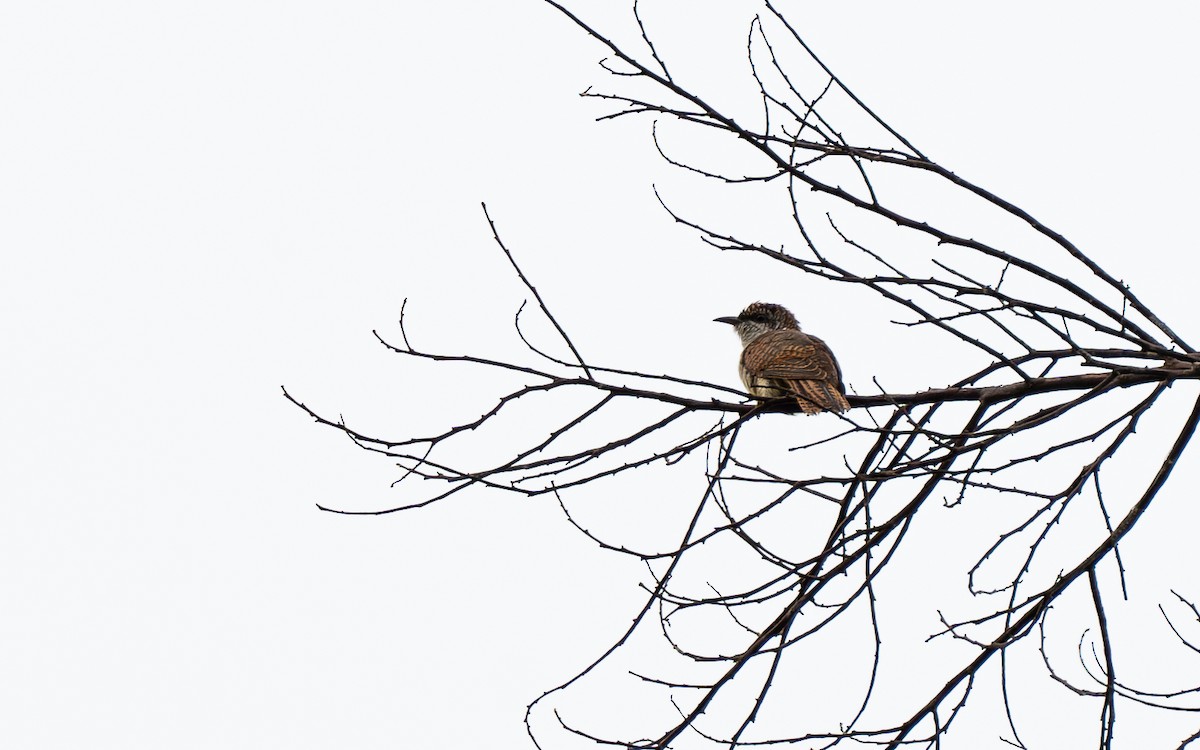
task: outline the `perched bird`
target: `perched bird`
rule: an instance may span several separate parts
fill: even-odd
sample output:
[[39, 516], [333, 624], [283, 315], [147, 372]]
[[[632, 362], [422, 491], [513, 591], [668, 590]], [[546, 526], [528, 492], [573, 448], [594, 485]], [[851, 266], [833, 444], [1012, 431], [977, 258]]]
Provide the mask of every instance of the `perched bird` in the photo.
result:
[[803, 333], [795, 317], [784, 306], [756, 301], [735, 317], [720, 317], [714, 321], [732, 325], [744, 345], [738, 366], [742, 381], [750, 394], [759, 398], [795, 397], [804, 414], [814, 414], [822, 411], [843, 412], [851, 408], [845, 397], [839, 366], [827, 345], [819, 338]]

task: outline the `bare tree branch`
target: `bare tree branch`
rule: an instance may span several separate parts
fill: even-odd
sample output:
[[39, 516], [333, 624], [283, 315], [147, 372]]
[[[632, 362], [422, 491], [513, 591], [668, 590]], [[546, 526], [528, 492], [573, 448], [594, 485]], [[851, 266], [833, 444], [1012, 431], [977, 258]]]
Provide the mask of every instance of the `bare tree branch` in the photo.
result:
[[[603, 746], [668, 749], [690, 738], [731, 748], [774, 745], [819, 748], [856, 744], [942, 747], [977, 712], [993, 711], [1013, 747], [1037, 746], [1018, 714], [1012, 656], [1031, 632], [1049, 678], [1071, 694], [1099, 702], [1101, 748], [1113, 748], [1118, 704], [1132, 703], [1175, 715], [1195, 711], [1200, 688], [1155, 689], [1128, 678], [1130, 664], [1099, 565], [1112, 556], [1127, 596], [1126, 565], [1118, 549], [1162, 490], [1200, 423], [1200, 399], [1182, 382], [1200, 380], [1200, 354], [1114, 275], [1033, 215], [929, 159], [847, 87], [770, 1], [748, 22], [745, 49], [755, 106], [749, 116], [713, 105], [719, 98], [681, 86], [681, 72], [633, 4], [636, 51], [623, 48], [560, 2], [545, 0], [611, 56], [600, 64], [618, 90], [586, 89], [582, 95], [608, 108], [599, 121], [651, 115], [648, 136], [666, 165], [731, 189], [776, 190], [786, 205], [782, 238], [761, 227], [721, 230], [659, 200], [669, 219], [713, 249], [761, 256], [782, 272], [869, 294], [900, 309], [896, 336], [924, 329], [943, 343], [932, 354], [945, 376], [917, 392], [890, 392], [874, 372], [875, 391], [848, 394], [850, 412], [816, 416], [804, 436], [785, 431], [778, 456], [740, 438], [800, 409], [795, 399], [751, 399], [740, 390], [688, 376], [586, 362], [484, 210], [494, 240], [571, 355], [558, 358], [522, 326], [523, 304], [513, 317], [518, 354], [500, 358], [419, 351], [409, 341], [405, 306], [396, 338], [375, 332], [383, 347], [403, 357], [477, 369], [518, 384], [469, 406], [480, 416], [422, 435], [378, 436], [323, 415], [285, 390], [283, 395], [313, 419], [401, 467], [405, 503], [382, 510], [332, 512], [369, 516], [427, 506], [474, 487], [532, 497], [551, 495], [570, 524], [592, 543], [645, 564], [644, 600], [627, 629], [582, 669], [528, 704], [525, 719], [529, 737], [541, 749], [555, 732]], [[575, 495], [653, 468], [701, 477], [695, 497], [678, 492], [680, 534], [650, 544], [595, 525], [572, 504]], [[911, 652], [950, 643], [952, 657], [895, 691], [887, 621], [913, 616], [887, 607], [909, 589], [931, 585], [942, 569], [954, 569], [963, 598], [939, 603], [925, 643], [901, 642]], [[859, 687], [841, 690], [837, 716], [799, 715], [781, 685], [822, 655], [829, 633], [869, 636]], [[598, 728], [571, 700], [583, 681], [610, 679], [615, 668], [640, 689], [655, 690], [668, 714], [650, 726], [631, 726], [614, 717]], [[933, 205], [910, 207], [897, 180], [923, 179], [1022, 231], [1019, 240], [978, 227], [967, 235]], [[1058, 666], [1046, 627], [1048, 612], [1068, 605], [1072, 589], [1086, 596], [1096, 626], [1078, 634], [1082, 682]], [[746, 157], [737, 167], [712, 167], [672, 142], [662, 123], [722, 136]], [[949, 531], [946, 555], [932, 567], [914, 539], [946, 512], [980, 519]], [[656, 642], [668, 656], [619, 669], [644, 640]], [[1159, 608], [1184, 652], [1200, 652], [1200, 641]], [[1136, 443], [1164, 458], [1134, 466], [1124, 458]], [[503, 459], [480, 459], [478, 443], [504, 447]], [[502, 419], [517, 418], [530, 438], [508, 433]], [[563, 408], [538, 409], [537, 398], [562, 397]], [[1200, 622], [1200, 609], [1177, 593], [1178, 600]], [[999, 699], [980, 689], [995, 675]], [[922, 569], [927, 580], [889, 571]]]

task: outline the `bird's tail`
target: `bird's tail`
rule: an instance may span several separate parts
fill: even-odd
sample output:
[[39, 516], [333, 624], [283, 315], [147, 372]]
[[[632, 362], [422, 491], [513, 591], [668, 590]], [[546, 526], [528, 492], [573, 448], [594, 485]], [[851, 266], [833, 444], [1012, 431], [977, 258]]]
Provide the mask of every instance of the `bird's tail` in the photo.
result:
[[843, 413], [851, 408], [843, 394], [839, 392], [836, 388], [825, 382], [813, 380], [803, 380], [795, 383], [798, 387], [797, 401], [802, 412], [806, 414], [814, 414], [824, 411]]

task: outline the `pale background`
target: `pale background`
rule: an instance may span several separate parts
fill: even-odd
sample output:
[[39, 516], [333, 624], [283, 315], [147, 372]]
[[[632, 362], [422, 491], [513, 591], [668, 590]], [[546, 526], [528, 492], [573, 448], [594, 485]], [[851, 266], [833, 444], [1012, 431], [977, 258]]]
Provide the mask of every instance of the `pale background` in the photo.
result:
[[[549, 7], [537, 2], [8, 2], [0, 11], [0, 331], [3, 337], [0, 450], [0, 745], [16, 748], [244, 748], [525, 747], [524, 705], [586, 663], [626, 626], [639, 601], [637, 565], [599, 551], [563, 522], [554, 503], [475, 493], [420, 512], [365, 519], [321, 514], [314, 504], [379, 509], [402, 502], [394, 467], [308, 420], [280, 396], [280, 384], [319, 410], [375, 432], [401, 436], [479, 411], [454, 392], [471, 386], [387, 354], [370, 330], [392, 331], [405, 296], [419, 341], [451, 351], [502, 351], [509, 319], [525, 294], [493, 247], [478, 204], [486, 200], [504, 235], [587, 355], [616, 366], [668, 362], [676, 373], [734, 384], [735, 341], [708, 321], [760, 297], [811, 310], [783, 278], [755, 279], [763, 265], [712, 253], [660, 211], [650, 189], [678, 178], [651, 151], [647, 121], [597, 125], [600, 109], [575, 94], [605, 77], [594, 64], [604, 53]], [[1197, 8], [1191, 4], [1006, 3], [1001, 11], [947, 2], [794, 4], [802, 33], [860, 96], [931, 156], [1029, 210], [1086, 249], [1179, 330], [1195, 340], [1195, 96]], [[737, 51], [746, 29], [723, 26], [722, 2], [644, 3], [660, 28], [691, 24], [678, 49]], [[809, 324], [837, 348], [852, 386], [881, 365], [854, 343], [887, 322], [846, 316]], [[624, 345], [649, 310], [667, 307], [679, 342], [677, 356]], [[1194, 497], [1175, 495], [1192, 507], [1162, 507], [1147, 547], [1187, 538], [1196, 518]], [[623, 3], [572, 4], [597, 25], [629, 34]], [[944, 385], [933, 361], [907, 378]], [[694, 72], [742, 82], [745, 69]], [[1196, 476], [1190, 454], [1176, 485]]]

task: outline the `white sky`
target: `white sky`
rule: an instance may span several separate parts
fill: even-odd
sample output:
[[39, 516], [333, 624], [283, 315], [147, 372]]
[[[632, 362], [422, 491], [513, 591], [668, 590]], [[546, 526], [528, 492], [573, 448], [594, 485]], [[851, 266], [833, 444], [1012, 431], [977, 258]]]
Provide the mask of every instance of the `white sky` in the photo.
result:
[[[0, 11], [0, 329], [4, 341], [0, 551], [0, 745], [16, 748], [242, 748], [525, 747], [524, 704], [579, 669], [624, 628], [639, 601], [637, 566], [597, 550], [564, 522], [552, 502], [477, 493], [419, 512], [355, 519], [317, 512], [315, 504], [368, 510], [402, 503], [395, 467], [310, 422], [279, 395], [280, 384], [318, 410], [374, 433], [405, 436], [477, 414], [490, 397], [471, 398], [478, 382], [388, 356], [370, 332], [390, 333], [406, 296], [416, 344], [452, 352], [509, 350], [511, 317], [525, 294], [493, 246], [478, 204], [486, 200], [505, 238], [585, 353], [598, 361], [736, 384], [734, 339], [708, 321], [758, 298], [787, 303], [838, 351], [849, 382], [864, 391], [883, 364], [855, 343], [888, 326], [885, 319], [820, 314], [838, 300], [803, 297], [788, 277], [755, 278], [764, 265], [709, 250], [659, 210], [650, 188], [680, 179], [652, 153], [646, 121], [594, 124], [603, 110], [575, 94], [604, 80], [598, 47], [540, 2], [242, 2], [7, 3]], [[899, 14], [888, 3], [792, 4], [805, 37], [855, 91], [931, 157], [1017, 203], [1076, 241], [1190, 339], [1195, 340], [1195, 90], [1197, 9], [1189, 4], [1006, 3], [1002, 12], [949, 2], [912, 2]], [[728, 3], [645, 1], [646, 17], [696, 81], [744, 80], [735, 58], [746, 28], [726, 24]], [[1148, 533], [1165, 548], [1195, 524], [1196, 511], [1167, 507]], [[592, 1], [571, 6], [623, 39], [630, 31], [623, 4]], [[949, 380], [933, 358], [920, 358], [894, 378], [937, 387]], [[635, 334], [648, 317], [667, 315], [676, 334], [674, 351]]]

